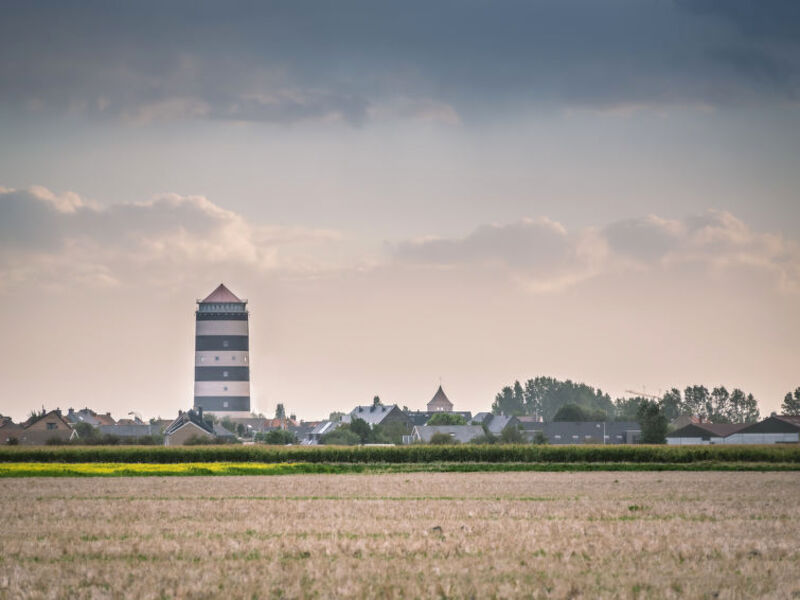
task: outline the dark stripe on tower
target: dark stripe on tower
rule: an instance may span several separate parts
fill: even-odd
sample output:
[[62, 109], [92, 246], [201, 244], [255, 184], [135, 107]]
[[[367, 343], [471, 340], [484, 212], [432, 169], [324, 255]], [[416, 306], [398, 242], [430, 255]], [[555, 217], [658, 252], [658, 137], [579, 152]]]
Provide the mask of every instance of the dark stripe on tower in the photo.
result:
[[240, 367], [195, 367], [195, 381], [249, 381], [249, 367]]
[[214, 321], [218, 320], [223, 321], [248, 321], [248, 313], [206, 313], [196, 312], [196, 321]]
[[219, 350], [221, 351], [228, 350], [234, 350], [249, 351], [249, 345], [248, 336], [229, 336], [207, 335], [199, 335], [195, 337], [196, 341], [195, 351]]
[[195, 396], [194, 401], [195, 408], [202, 408], [207, 411], [250, 411], [250, 400], [249, 396]]

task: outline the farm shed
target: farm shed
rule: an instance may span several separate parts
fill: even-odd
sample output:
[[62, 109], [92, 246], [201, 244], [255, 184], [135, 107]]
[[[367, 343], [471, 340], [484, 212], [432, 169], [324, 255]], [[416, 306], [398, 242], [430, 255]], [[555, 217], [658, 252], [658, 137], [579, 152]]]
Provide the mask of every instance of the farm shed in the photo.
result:
[[800, 443], [800, 416], [782, 415], [774, 415], [760, 422], [745, 426], [726, 438], [726, 443], [733, 444], [762, 444], [785, 443]]
[[704, 445], [729, 443], [727, 440], [729, 436], [746, 427], [748, 424], [725, 424], [703, 423], [694, 423], [685, 426], [670, 433], [666, 437], [668, 445]]

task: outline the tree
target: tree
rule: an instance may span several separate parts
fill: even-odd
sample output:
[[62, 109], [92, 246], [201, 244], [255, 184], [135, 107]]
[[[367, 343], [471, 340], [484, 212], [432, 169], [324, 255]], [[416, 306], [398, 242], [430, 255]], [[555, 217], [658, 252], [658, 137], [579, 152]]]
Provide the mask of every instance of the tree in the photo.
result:
[[589, 407], [581, 406], [572, 403], [568, 403], [561, 407], [553, 417], [552, 421], [605, 421], [607, 417], [606, 413], [602, 410]]
[[388, 442], [396, 444], [402, 444], [402, 439], [404, 435], [409, 435], [411, 432], [411, 427], [405, 423], [398, 421], [394, 421], [378, 428], [383, 438]]
[[349, 425], [349, 430], [359, 436], [359, 440], [362, 444], [370, 441], [371, 429], [368, 423], [362, 419], [355, 417]]
[[78, 422], [74, 427], [77, 433], [80, 440], [85, 443], [96, 439], [100, 437], [99, 430], [88, 423], [84, 422]]
[[232, 433], [236, 433], [237, 429], [236, 425], [230, 418], [226, 416], [221, 420], [221, 426]]
[[635, 421], [637, 418], [639, 407], [645, 398], [637, 396], [632, 398], [618, 398], [615, 402], [615, 420], [620, 421]]
[[540, 445], [545, 445], [549, 443], [548, 439], [542, 431], [536, 431], [533, 438], [533, 444]]
[[283, 420], [286, 417], [285, 408], [283, 403], [278, 403], [276, 407], [275, 416], [276, 420], [277, 419]]
[[465, 418], [457, 414], [440, 412], [433, 415], [425, 425], [466, 425], [467, 423]]
[[320, 443], [324, 445], [357, 445], [361, 443], [360, 437], [349, 429], [347, 426], [342, 426], [320, 437]]
[[730, 393], [728, 419], [733, 423], [754, 423], [758, 421], [760, 414], [757, 403], [752, 394], [746, 394], [741, 390], [736, 388]]
[[506, 444], [517, 443], [522, 443], [524, 440], [521, 432], [518, 427], [512, 425], [508, 425], [501, 431], [500, 438], [501, 442]]
[[708, 420], [712, 411], [710, 407], [710, 397], [708, 389], [704, 386], [687, 386], [684, 391], [684, 404], [685, 412], [690, 415], [699, 417]]
[[783, 414], [788, 415], [796, 416], [800, 415], [800, 386], [794, 390], [794, 393], [788, 392], [784, 398], [781, 408]]
[[576, 404], [572, 403], [569, 403], [562, 406], [553, 417], [552, 421], [586, 421], [585, 414], [582, 408]]
[[671, 421], [683, 414], [684, 409], [684, 405], [680, 390], [673, 388], [664, 394], [661, 400], [661, 405], [668, 420]]
[[522, 415], [526, 413], [524, 402], [524, 393], [520, 384], [516, 381], [513, 388], [508, 386], [504, 387], [496, 397], [492, 407], [493, 414]]
[[281, 429], [274, 429], [264, 433], [260, 433], [256, 435], [256, 441], [260, 441], [266, 444], [277, 445], [282, 445], [293, 444], [297, 442], [297, 439], [294, 433], [290, 431]]
[[381, 406], [383, 405], [379, 396], [375, 395], [373, 399], [373, 406]]
[[640, 406], [638, 413], [638, 420], [640, 424], [642, 433], [641, 438], [641, 443], [652, 444], [662, 444], [666, 443], [666, 436], [668, 429], [668, 421], [664, 412], [659, 403], [651, 400], [646, 400]]
[[329, 414], [329, 421], [336, 422], [340, 422], [345, 413], [338, 411], [334, 411]]
[[459, 442], [456, 440], [450, 435], [446, 433], [441, 432], [437, 432], [432, 435], [429, 443], [433, 445], [440, 445], [455, 444]]

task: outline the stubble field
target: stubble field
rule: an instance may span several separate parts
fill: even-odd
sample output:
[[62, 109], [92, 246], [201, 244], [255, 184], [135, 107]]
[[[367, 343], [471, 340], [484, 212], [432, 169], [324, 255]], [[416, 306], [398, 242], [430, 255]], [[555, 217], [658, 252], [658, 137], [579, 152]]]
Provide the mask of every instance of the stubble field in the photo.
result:
[[800, 598], [800, 477], [797, 473], [641, 472], [600, 473], [441, 473], [159, 478], [36, 478], [3, 480], [0, 489], [0, 598], [104, 597], [415, 598], [441, 597], [508, 598]]

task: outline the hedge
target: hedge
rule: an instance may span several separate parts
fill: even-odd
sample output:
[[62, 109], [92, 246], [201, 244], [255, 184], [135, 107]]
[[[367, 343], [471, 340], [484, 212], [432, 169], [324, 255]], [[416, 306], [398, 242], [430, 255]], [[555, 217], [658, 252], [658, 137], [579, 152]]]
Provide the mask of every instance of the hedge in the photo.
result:
[[800, 445], [657, 446], [653, 445], [572, 445], [556, 446], [534, 445], [481, 445], [465, 444], [442, 446], [418, 445], [386, 447], [335, 446], [305, 446], [283, 447], [252, 445], [197, 446], [189, 447], [121, 446], [56, 446], [34, 447], [16, 446], [0, 447], [0, 462], [54, 462], [77, 463], [96, 462], [149, 463], [212, 462], [252, 462], [273, 463], [292, 462], [321, 463], [461, 463], [472, 462], [495, 463], [689, 463], [715, 461], [730, 463], [742, 462], [763, 463], [800, 463]]

